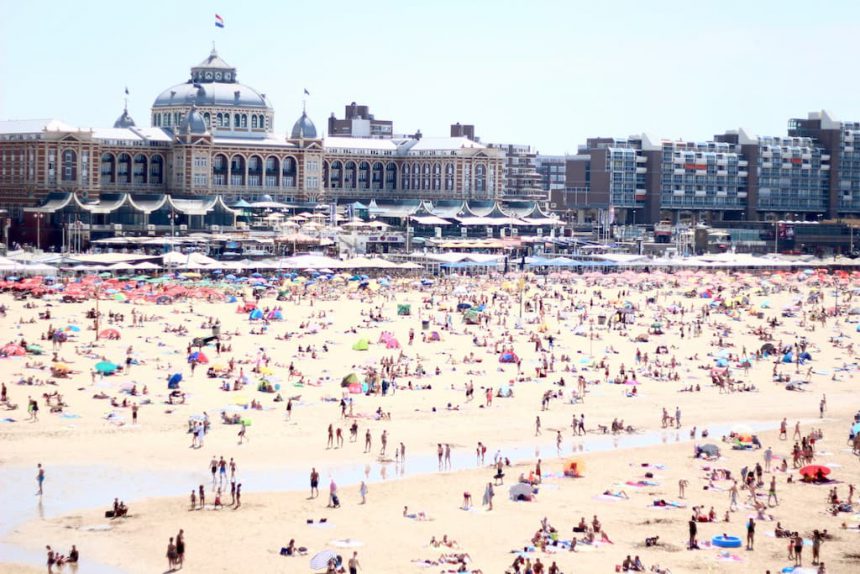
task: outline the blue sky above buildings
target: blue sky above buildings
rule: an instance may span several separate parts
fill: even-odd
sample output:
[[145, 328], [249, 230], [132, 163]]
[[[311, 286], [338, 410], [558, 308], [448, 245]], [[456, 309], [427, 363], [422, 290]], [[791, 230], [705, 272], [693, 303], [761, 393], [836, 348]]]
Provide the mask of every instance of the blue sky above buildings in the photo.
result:
[[[308, 113], [322, 130], [331, 111], [341, 117], [345, 103], [368, 104], [377, 118], [394, 120], [396, 132], [446, 136], [450, 122], [473, 123], [483, 141], [530, 144], [543, 153], [571, 153], [590, 136], [623, 136], [644, 131], [658, 138], [706, 139], [723, 130], [744, 127], [752, 134], [783, 135], [787, 119], [824, 108], [837, 119], [860, 120], [856, 39], [860, 30], [860, 3], [840, 0], [818, 4], [788, 0], [696, 2], [618, 0], [605, 2], [533, 0], [516, 2], [500, 0], [233, 1], [65, 2], [0, 0], [0, 120], [56, 117], [82, 127], [111, 125], [122, 110], [125, 85], [130, 91], [129, 110], [139, 125], [149, 125], [149, 107], [162, 90], [188, 79], [190, 67], [206, 57], [214, 40], [221, 56], [238, 70], [238, 80], [266, 94], [276, 111], [275, 131], [285, 132], [301, 112], [303, 88], [309, 89]], [[224, 17], [225, 29], [215, 28], [215, 12]]]

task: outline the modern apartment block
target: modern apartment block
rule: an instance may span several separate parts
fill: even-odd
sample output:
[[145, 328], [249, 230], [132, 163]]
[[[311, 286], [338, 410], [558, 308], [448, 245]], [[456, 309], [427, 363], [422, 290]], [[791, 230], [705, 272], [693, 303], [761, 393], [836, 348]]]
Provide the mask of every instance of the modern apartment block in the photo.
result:
[[540, 183], [540, 176], [536, 169], [536, 154], [529, 145], [485, 143], [487, 149], [495, 149], [503, 151], [505, 155], [505, 161], [503, 185], [503, 197], [508, 199], [545, 201], [548, 197], [547, 193], [542, 190]]
[[548, 198], [552, 191], [564, 190], [566, 186], [566, 166], [567, 156], [555, 155], [545, 155], [537, 154], [535, 158], [535, 168], [540, 178], [540, 187]]
[[391, 138], [393, 134], [393, 122], [389, 120], [377, 120], [369, 111], [369, 107], [365, 105], [358, 105], [353, 102], [345, 106], [344, 119], [337, 119], [333, 112], [328, 120], [328, 136], [337, 137], [387, 138]]
[[659, 142], [645, 135], [624, 138], [592, 138], [566, 161], [566, 185], [564, 190], [551, 190], [550, 207], [580, 221], [597, 220], [602, 210], [611, 213], [613, 221], [629, 224], [687, 221], [701, 222], [775, 220], [785, 219], [815, 221], [855, 215], [860, 211], [860, 123], [835, 121], [824, 112], [809, 114], [808, 119], [790, 119], [788, 137], [751, 137], [742, 130], [729, 131], [704, 142], [663, 140]]

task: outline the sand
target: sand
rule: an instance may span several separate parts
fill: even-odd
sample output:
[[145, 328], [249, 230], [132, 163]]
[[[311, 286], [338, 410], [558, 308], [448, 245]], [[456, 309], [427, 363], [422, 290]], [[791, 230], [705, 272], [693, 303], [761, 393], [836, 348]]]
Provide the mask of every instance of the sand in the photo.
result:
[[[657, 563], [674, 571], [778, 571], [787, 565], [785, 541], [767, 536], [774, 523], [760, 523], [755, 551], [731, 550], [740, 560], [721, 560], [717, 549], [685, 550], [691, 506], [713, 507], [721, 519], [728, 506], [728, 492], [706, 491], [702, 460], [692, 458], [691, 427], [726, 429], [737, 421], [755, 426], [763, 444], [788, 455], [791, 442], [775, 439], [779, 420], [824, 430], [816, 463], [831, 464], [842, 497], [860, 473], [845, 439], [856, 405], [857, 373], [852, 370], [831, 381], [834, 368], [855, 360], [829, 341], [839, 331], [855, 343], [858, 336], [844, 315], [812, 330], [800, 317], [782, 318], [773, 339], [789, 344], [805, 332], [814, 358], [807, 392], [790, 392], [771, 381], [772, 360], [757, 361], [746, 375], [734, 368], [736, 377], [756, 384], [758, 391], [720, 394], [700, 365], [713, 366], [717, 337], [711, 324], [697, 337], [679, 335], [680, 314], [663, 317], [666, 333], [639, 344], [630, 338], [647, 330], [660, 309], [675, 302], [687, 309], [683, 322], [691, 323], [707, 300], [683, 297], [682, 291], [707, 279], [688, 277], [678, 288], [603, 286], [604, 301], [616, 301], [620, 287], [632, 290], [622, 298], [640, 307], [636, 325], [624, 334], [593, 324], [596, 341], [572, 334], [583, 313], [604, 314], [594, 288], [580, 278], [570, 285], [530, 281], [526, 301], [542, 296], [547, 316], [542, 320], [526, 305], [522, 329], [515, 329], [520, 307], [516, 292], [490, 304], [490, 326], [464, 326], [455, 304], [500, 288], [502, 281], [399, 288], [363, 294], [342, 285], [312, 301], [261, 301], [264, 306], [282, 305], [287, 320], [271, 323], [268, 335], [250, 335], [247, 313], [236, 313], [236, 303], [186, 302], [159, 306], [101, 301], [100, 310], [125, 313], [121, 341], [99, 341], [95, 359], [76, 354], [73, 347], [95, 339], [83, 314], [91, 305], [52, 303], [53, 326], [77, 325], [82, 329], [58, 353], [78, 374], [55, 380], [57, 387], [9, 384], [22, 375], [48, 379], [48, 372], [24, 368], [35, 357], [0, 359], [0, 374], [19, 410], [0, 413], [19, 421], [0, 424], [0, 486], [16, 497], [13, 517], [0, 520], [0, 540], [37, 554], [48, 544], [65, 551], [75, 543], [87, 560], [125, 572], [164, 571], [167, 539], [184, 529], [188, 545], [186, 572], [309, 571], [309, 557], [283, 558], [277, 553], [292, 537], [312, 555], [339, 539], [359, 539], [358, 556], [365, 572], [422, 571], [415, 559], [438, 559], [443, 549], [428, 547], [431, 536], [449, 535], [472, 557], [470, 568], [500, 573], [514, 561], [510, 551], [527, 546], [544, 517], [567, 539], [578, 518], [598, 515], [614, 543], [572, 553], [532, 555], [548, 565], [555, 559], [563, 571], [612, 571], [628, 554], [639, 555], [647, 567]], [[252, 360], [260, 346], [273, 358], [270, 365], [284, 396], [298, 395], [290, 422], [272, 394], [257, 392], [251, 363], [240, 365], [253, 383], [240, 392], [223, 392], [201, 365], [192, 377], [184, 352], [192, 337], [209, 334], [201, 325], [209, 316], [220, 317], [223, 332], [241, 332], [229, 341], [234, 350], [218, 359], [214, 349], [204, 350], [213, 362]], [[852, 517], [826, 515], [826, 487], [786, 482], [778, 475], [779, 506], [769, 511], [786, 526], [807, 534], [824, 527], [838, 538], [822, 546], [828, 572], [852, 572], [859, 562], [851, 556], [860, 535], [838, 528]], [[584, 405], [555, 400], [541, 412], [541, 396], [563, 376], [566, 396], [579, 373], [563, 372], [572, 364], [590, 381], [603, 381], [602, 374], [581, 359], [607, 357], [613, 377], [622, 363], [632, 368], [636, 347], [653, 359], [656, 345], [666, 345], [679, 364], [680, 381], [658, 381], [637, 372], [639, 397], [626, 397], [632, 385], [590, 384]], [[394, 332], [414, 368], [416, 356], [430, 375], [398, 377], [400, 388], [390, 397], [353, 395], [359, 441], [349, 442], [350, 421], [340, 418], [341, 377], [400, 352], [377, 343], [382, 331]], [[749, 329], [764, 324], [750, 310], [779, 318], [781, 308], [816, 288], [790, 279], [759, 295], [756, 278], [742, 292], [751, 301], [735, 318], [714, 312], [706, 320], [721, 325], [731, 353], [763, 344]], [[188, 512], [188, 493], [202, 482], [212, 500], [208, 463], [213, 456], [236, 459], [243, 490], [241, 509]], [[504, 329], [497, 322], [505, 321], [528, 381], [514, 383], [514, 398], [497, 398], [485, 409], [482, 387], [496, 388], [518, 377], [516, 365], [500, 365], [492, 343]], [[16, 325], [45, 309], [28, 309], [3, 293], [0, 302], [9, 307], [7, 340], [36, 340], [48, 323]], [[237, 426], [221, 424], [218, 411], [239, 397], [260, 400], [267, 410], [249, 412], [248, 442], [238, 445]], [[139, 401], [120, 392], [123, 383], [148, 384], [152, 404], [141, 406], [136, 427], [129, 411], [92, 398], [96, 392]], [[535, 502], [512, 502], [506, 494], [520, 472], [529, 473], [539, 455], [546, 477]], [[26, 398], [55, 390], [62, 392], [73, 419], [41, 411], [39, 423], [26, 422]], [[497, 486], [494, 511], [481, 509], [482, 491], [494, 472], [488, 466], [497, 450], [514, 460], [503, 486]], [[101, 357], [122, 363], [128, 345], [142, 362], [125, 374], [92, 381], [89, 371]], [[762, 451], [733, 451], [714, 433], [706, 441], [723, 446], [719, 465], [733, 471], [762, 461]], [[554, 335], [555, 372], [534, 379], [539, 353], [529, 337]], [[206, 411], [213, 423], [203, 448], [189, 449], [188, 417]], [[722, 532], [743, 537], [747, 509], [732, 514], [730, 524], [700, 524], [700, 541]], [[401, 441], [407, 448], [407, 464], [378, 464], [382, 430], [389, 435], [389, 458]], [[167, 376], [181, 371], [186, 405], [164, 405]], [[617, 418], [637, 428], [637, 434], [618, 436], [618, 448], [596, 428]], [[454, 333], [434, 325], [442, 341], [422, 342], [421, 318], [442, 322], [449, 307]], [[677, 500], [679, 478], [688, 479], [687, 509], [651, 509], [653, 498]], [[436, 443], [451, 443], [456, 464], [451, 472], [435, 470]], [[41, 521], [35, 511], [35, 464], [44, 463], [47, 474]], [[663, 464], [653, 487], [637, 488], [623, 483], [642, 478], [644, 461]], [[115, 497], [126, 499], [132, 516], [111, 522], [103, 517]], [[584, 479], [556, 477], [571, 456], [585, 461]], [[285, 369], [291, 362], [311, 381], [322, 380], [322, 386], [294, 387]], [[307, 476], [312, 466], [320, 470], [322, 496], [308, 501]], [[325, 448], [328, 424], [345, 429], [344, 448]], [[682, 410], [682, 429], [662, 430], [660, 412]], [[329, 478], [339, 482], [342, 508], [326, 509]], [[571, 436], [570, 417], [585, 413], [588, 437]], [[368, 464], [368, 503], [360, 506], [357, 483]], [[130, 309], [163, 318], [131, 328]], [[380, 306], [386, 321], [366, 324], [361, 313]], [[622, 488], [631, 500], [607, 501], [601, 492]], [[474, 452], [479, 441], [487, 446], [486, 465], [477, 467]], [[434, 518], [426, 522], [402, 517], [403, 506]], [[463, 491], [470, 491], [478, 511], [461, 511]], [[804, 380], [807, 368], [784, 364], [781, 371]], [[187, 326], [186, 337], [163, 332], [164, 324]], [[397, 317], [396, 303], [412, 302], [411, 317]], [[475, 384], [475, 399], [467, 402], [462, 388], [469, 380]], [[723, 275], [709, 280], [738, 287], [742, 280]], [[312, 528], [305, 521], [324, 517], [334, 527]], [[371, 429], [374, 452], [364, 454], [364, 433]], [[359, 337], [372, 342], [367, 352], [351, 350]], [[492, 338], [487, 349], [472, 344], [475, 334]], [[123, 414], [122, 426], [103, 419], [112, 410]], [[586, 309], [568, 309], [572, 289]], [[659, 535], [661, 546], [644, 549], [645, 537]], [[828, 396], [825, 419], [818, 419], [821, 394]], [[316, 347], [318, 359], [296, 350], [309, 344]], [[433, 386], [430, 390], [404, 390], [407, 382]], [[322, 327], [315, 334], [299, 327], [310, 320]], [[554, 428], [563, 431], [562, 451], [556, 451]], [[373, 420], [377, 407], [391, 414], [391, 420]], [[285, 342], [273, 337], [289, 331], [303, 333]], [[681, 387], [699, 383], [701, 392], [679, 393]], [[535, 437], [535, 416], [541, 416], [542, 436]], [[482, 363], [462, 364], [471, 351]], [[413, 346], [407, 344], [410, 327], [417, 334]], [[657, 296], [657, 305], [646, 306], [646, 297]], [[565, 288], [567, 300], [551, 296]], [[21, 567], [0, 564], [3, 573]], [[337, 549], [347, 558], [353, 549]]]

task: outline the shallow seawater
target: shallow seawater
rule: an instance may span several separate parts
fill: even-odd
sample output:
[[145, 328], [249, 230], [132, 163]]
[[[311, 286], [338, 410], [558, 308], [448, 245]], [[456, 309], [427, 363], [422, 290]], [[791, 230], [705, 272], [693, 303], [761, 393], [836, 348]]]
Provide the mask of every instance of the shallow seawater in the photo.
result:
[[[4, 537], [19, 525], [34, 519], [47, 519], [101, 506], [108, 510], [115, 496], [129, 504], [146, 498], [165, 497], [186, 497], [197, 484], [210, 485], [212, 476], [204, 469], [189, 472], [130, 470], [108, 465], [70, 465], [59, 467], [48, 467], [43, 496], [36, 496], [35, 469], [16, 467], [0, 468], [0, 537]], [[507, 446], [500, 449], [501, 455], [510, 459], [512, 463], [532, 461], [541, 456], [548, 459], [562, 456], [690, 442], [689, 429], [666, 429], [631, 435], [590, 435], [566, 439], [561, 452], [557, 451], [553, 433], [549, 431], [529, 444]], [[376, 482], [438, 472], [436, 452], [408, 453], [406, 464], [372, 462], [340, 464], [317, 467], [324, 485], [331, 477], [341, 486], [357, 485], [361, 480]], [[239, 478], [245, 492], [278, 492], [309, 489], [309, 466], [300, 469], [293, 464], [281, 467], [241, 472]], [[44, 565], [45, 554], [0, 541], [0, 556], [4, 562]], [[452, 449], [452, 466], [455, 471], [476, 468], [475, 451], [471, 448]], [[707, 426], [711, 437], [704, 441], [718, 443], [735, 423]], [[97, 574], [116, 574], [123, 571], [106, 565], [94, 564], [84, 557], [85, 571]], [[749, 423], [754, 432], [778, 428], [777, 422]], [[495, 449], [487, 451], [486, 463], [491, 464]], [[661, 461], [635, 461], [657, 463]]]

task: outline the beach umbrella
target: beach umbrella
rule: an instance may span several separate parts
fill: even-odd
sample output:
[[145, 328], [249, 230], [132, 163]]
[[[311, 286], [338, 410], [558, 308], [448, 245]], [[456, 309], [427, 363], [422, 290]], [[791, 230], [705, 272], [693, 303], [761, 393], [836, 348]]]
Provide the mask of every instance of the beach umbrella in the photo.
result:
[[337, 554], [331, 550], [323, 550], [312, 557], [310, 561], [310, 568], [314, 570], [319, 570], [326, 569], [331, 560], [337, 560]]
[[800, 474], [806, 477], [813, 478], [820, 474], [826, 476], [831, 473], [831, 469], [828, 467], [820, 465], [808, 465], [800, 469]]
[[54, 363], [51, 367], [52, 370], [56, 372], [68, 372], [71, 370], [69, 366], [67, 364], [58, 362], [59, 363]]
[[181, 382], [183, 378], [181, 373], [175, 373], [169, 377], [168, 382], [169, 385], [178, 385], [180, 381]]
[[74, 332], [80, 332], [80, 327], [75, 325], [69, 325], [65, 327], [65, 331]]
[[97, 372], [105, 374], [110, 374], [116, 371], [118, 367], [117, 365], [109, 361], [101, 361], [94, 366]]

